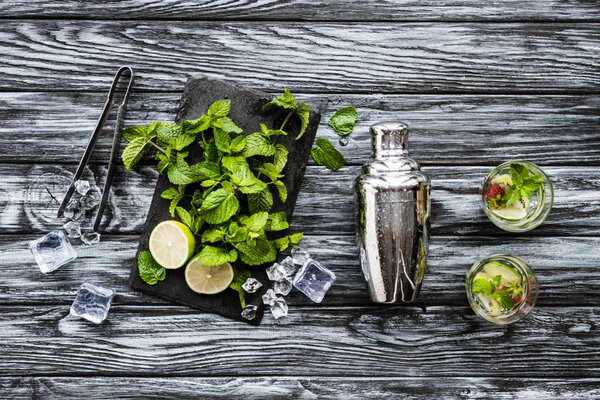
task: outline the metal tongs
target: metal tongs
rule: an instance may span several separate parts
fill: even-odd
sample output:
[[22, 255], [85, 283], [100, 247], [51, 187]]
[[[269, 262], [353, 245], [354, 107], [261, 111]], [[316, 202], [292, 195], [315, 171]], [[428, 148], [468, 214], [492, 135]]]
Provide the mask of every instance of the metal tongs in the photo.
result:
[[114, 131], [114, 138], [109, 160], [106, 180], [102, 192], [102, 198], [99, 204], [98, 209], [93, 226], [93, 230], [97, 231], [101, 221], [108, 197], [110, 189], [114, 167], [114, 161], [118, 146], [125, 111], [129, 98], [130, 92], [134, 79], [134, 72], [132, 67], [124, 66], [119, 69], [115, 75], [100, 117], [87, 145], [76, 172], [62, 202], [58, 211], [58, 218], [62, 217], [63, 213], [71, 198], [75, 189], [75, 182], [80, 179], [88, 163], [99, 136], [102, 131], [111, 110], [114, 104], [113, 98], [119, 81], [123, 74], [128, 71], [130, 76], [128, 85], [123, 100], [119, 106]]

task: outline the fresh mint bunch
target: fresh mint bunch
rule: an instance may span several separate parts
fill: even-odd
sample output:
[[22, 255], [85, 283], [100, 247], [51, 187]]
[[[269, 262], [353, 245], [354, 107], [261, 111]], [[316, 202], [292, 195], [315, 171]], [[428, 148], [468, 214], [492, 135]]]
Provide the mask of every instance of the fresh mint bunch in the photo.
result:
[[340, 109], [336, 111], [330, 119], [328, 123], [339, 135], [344, 136], [348, 135], [353, 131], [355, 124], [357, 120], [357, 109], [353, 106], [349, 106]]
[[[278, 251], [297, 246], [303, 233], [280, 234], [290, 227], [285, 212], [272, 212], [274, 194], [285, 204], [288, 190], [282, 180], [288, 159], [288, 150], [277, 142], [278, 138], [288, 134], [284, 129], [291, 116], [297, 115], [301, 123], [298, 140], [307, 128], [310, 110], [303, 101], [299, 106], [287, 88], [284, 93], [271, 101], [265, 107], [278, 106], [290, 110], [282, 124], [274, 130], [261, 123], [259, 132], [242, 135], [242, 130], [227, 116], [231, 108], [230, 100], [218, 100], [198, 119], [185, 121], [181, 124], [174, 123], [154, 122], [148, 126], [132, 127], [123, 131], [123, 135], [129, 143], [122, 153], [123, 164], [130, 170], [153, 147], [156, 151], [157, 168], [161, 174], [165, 173], [173, 185], [160, 195], [170, 202], [169, 211], [172, 217], [177, 216], [197, 238], [197, 253], [201, 264], [211, 266], [231, 262], [236, 270], [236, 278], [230, 287], [239, 293], [243, 305], [244, 293], [240, 286], [251, 273], [234, 264], [239, 260], [252, 267], [275, 261]], [[142, 252], [138, 260], [140, 275], [147, 284], [155, 284], [164, 278], [166, 272], [152, 258], [149, 252]], [[192, 164], [187, 160], [191, 146], [199, 146], [202, 152], [202, 161]]]
[[517, 163], [512, 163], [510, 166], [512, 185], [508, 187], [502, 199], [502, 205], [507, 206], [524, 197], [531, 198], [531, 193], [539, 189], [542, 184], [544, 179], [542, 175], [531, 175], [529, 170], [524, 165]]

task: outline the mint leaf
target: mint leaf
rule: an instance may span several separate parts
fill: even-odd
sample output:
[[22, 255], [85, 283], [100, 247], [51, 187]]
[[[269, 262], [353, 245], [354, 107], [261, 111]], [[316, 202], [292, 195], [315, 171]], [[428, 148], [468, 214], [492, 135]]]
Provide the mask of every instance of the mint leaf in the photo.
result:
[[289, 153], [286, 147], [281, 144], [276, 144], [275, 147], [276, 147], [276, 151], [274, 155], [273, 166], [274, 164], [275, 170], [278, 174], [279, 173], [284, 169], [287, 163], [288, 159], [288, 155]]
[[208, 245], [205, 245], [199, 254], [196, 256], [200, 264], [208, 266], [217, 266], [223, 264], [227, 262], [234, 262], [237, 260], [238, 254], [235, 249], [228, 251], [225, 249]]
[[477, 279], [475, 279], [471, 288], [472, 292], [480, 292], [487, 295], [491, 294], [493, 290], [493, 286], [491, 282], [487, 279], [481, 278]]
[[506, 290], [497, 290], [492, 293], [492, 298], [495, 300], [500, 304], [503, 309], [510, 309], [514, 307], [514, 302], [512, 298], [508, 293]]
[[183, 129], [181, 124], [175, 123], [169, 123], [163, 122], [161, 123], [157, 123], [156, 128], [157, 139], [159, 143], [163, 145], [167, 145], [174, 141], [183, 133]]
[[276, 260], [277, 251], [266, 238], [260, 237], [255, 240], [255, 245], [253, 246], [247, 243], [248, 242], [233, 243], [233, 245], [240, 253], [240, 257], [243, 262], [249, 265], [259, 265], [274, 261]]
[[183, 124], [183, 128], [184, 132], [192, 134], [197, 134], [206, 130], [210, 127], [210, 123], [211, 121], [210, 117], [206, 115], [202, 115], [201, 117], [195, 120], [186, 120]]
[[304, 134], [307, 128], [309, 122], [310, 114], [310, 110], [307, 104], [306, 104], [302, 101], [300, 106], [296, 111], [301, 123], [301, 127], [299, 135], [297, 136], [295, 140], [299, 140]]
[[137, 164], [148, 150], [150, 146], [149, 143], [149, 139], [142, 137], [136, 137], [129, 143], [123, 151], [121, 157], [124, 164], [127, 170], [130, 170], [133, 166]]
[[329, 125], [340, 135], [344, 136], [350, 134], [354, 128], [357, 118], [357, 112], [355, 106], [350, 106], [339, 109], [335, 112], [329, 121]]
[[190, 144], [194, 142], [196, 138], [196, 134], [185, 133], [180, 135], [176, 138], [174, 142], [172, 141], [174, 148], [178, 151], [182, 150], [190, 145]]
[[279, 212], [270, 215], [268, 223], [264, 230], [271, 231], [280, 231], [289, 228], [289, 224], [287, 221], [287, 215], [283, 212]]
[[325, 138], [318, 138], [316, 142], [318, 145], [311, 150], [311, 155], [317, 164], [324, 166], [329, 169], [334, 171], [339, 170], [343, 165], [344, 167], [346, 161], [342, 154]]
[[271, 242], [280, 252], [285, 250], [289, 247], [290, 243], [290, 237], [288, 236], [284, 236], [284, 237], [276, 239]]
[[507, 206], [517, 201], [521, 198], [521, 193], [519, 188], [515, 189], [515, 187], [513, 186], [509, 186], [504, 195], [502, 201], [503, 206]]
[[230, 151], [233, 152], [242, 152], [246, 145], [246, 137], [244, 136], [236, 136], [231, 142], [230, 147]]
[[230, 148], [231, 140], [230, 134], [224, 130], [219, 128], [213, 128], [213, 133], [217, 149], [223, 152], [228, 153], [230, 152]]
[[228, 117], [225, 116], [221, 118], [222, 124], [221, 129], [228, 133], [231, 133], [240, 134], [244, 131], [239, 127]]
[[245, 226], [250, 230], [256, 232], [262, 230], [265, 226], [268, 220], [268, 212], [262, 211], [257, 213], [250, 216], [241, 216], [238, 221]]
[[270, 211], [273, 205], [273, 197], [268, 187], [257, 193], [248, 195], [248, 201], [249, 211], [252, 213], [256, 213], [262, 211]]
[[261, 133], [252, 133], [246, 137], [246, 145], [241, 155], [246, 158], [251, 157], [256, 155], [269, 156], [274, 155], [276, 151], [276, 147], [271, 144], [269, 140], [264, 137]]
[[194, 230], [194, 226], [192, 218], [188, 211], [181, 207], [176, 207], [176, 211], [181, 221], [182, 222], [192, 230]]
[[202, 235], [201, 240], [203, 243], [207, 242], [212, 243], [218, 242], [223, 240], [227, 232], [226, 233], [223, 229], [216, 227], [218, 228], [214, 228], [206, 230]]
[[137, 126], [133, 127], [130, 127], [123, 130], [122, 133], [123, 137], [128, 141], [126, 142], [130, 142], [136, 138], [140, 137], [145, 138], [147, 138], [148, 128], [147, 126]]
[[496, 275], [492, 280], [492, 284], [495, 289], [497, 289], [499, 286], [500, 288], [502, 276], [500, 275]]
[[210, 106], [208, 110], [208, 114], [212, 119], [217, 118], [224, 117], [230, 112], [231, 101], [227, 99], [223, 99], [215, 102]]
[[138, 257], [138, 269], [140, 276], [144, 282], [150, 285], [154, 285], [161, 281], [165, 279], [166, 275], [166, 270], [155, 261], [152, 256], [150, 252], [146, 251], [142, 251]]
[[280, 198], [282, 203], [285, 203], [287, 199], [287, 189], [285, 185], [282, 181], [277, 180], [274, 183], [275, 186], [278, 191]]
[[285, 87], [283, 95], [278, 96], [263, 106], [263, 110], [265, 110], [271, 106], [274, 105], [287, 109], [291, 109], [296, 108], [297, 104], [289, 89]]
[[301, 240], [303, 237], [303, 233], [301, 232], [297, 233], [295, 233], [290, 235], [290, 241], [293, 245], [297, 245]]
[[239, 208], [239, 202], [233, 193], [223, 188], [211, 192], [204, 200], [200, 209], [200, 214], [204, 220], [210, 224], [218, 224], [226, 221], [234, 215]]
[[228, 288], [230, 288], [238, 292], [240, 300], [241, 307], [242, 309], [246, 307], [245, 298], [245, 291], [242, 286], [251, 275], [250, 271], [244, 268], [236, 267], [236, 273], [234, 279]]
[[523, 179], [529, 176], [529, 172], [526, 168], [526, 167], [521, 164], [515, 163], [514, 163], [510, 165], [511, 175], [511, 179], [514, 185], [520, 187], [523, 183]]
[[180, 194], [178, 190], [172, 187], [166, 190], [161, 193], [161, 197], [167, 199], [173, 199], [176, 197]]

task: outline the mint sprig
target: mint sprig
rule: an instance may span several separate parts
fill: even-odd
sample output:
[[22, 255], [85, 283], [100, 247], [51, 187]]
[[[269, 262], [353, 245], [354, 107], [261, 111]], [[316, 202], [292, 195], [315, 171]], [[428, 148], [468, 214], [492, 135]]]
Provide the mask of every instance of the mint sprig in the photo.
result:
[[542, 184], [544, 179], [542, 175], [531, 175], [529, 170], [524, 165], [517, 163], [512, 163], [510, 166], [510, 171], [512, 183], [507, 189], [502, 199], [502, 206], [505, 207], [515, 202], [524, 197], [531, 198], [531, 193], [539, 189]]
[[[251, 274], [239, 266], [238, 259], [248, 265], [261, 265], [275, 260], [278, 252], [291, 246], [297, 247], [303, 233], [293, 233], [281, 236], [289, 227], [286, 214], [282, 212], [272, 213], [274, 193], [283, 202], [287, 202], [287, 188], [283, 182], [285, 166], [288, 160], [288, 150], [276, 140], [286, 134], [285, 127], [290, 118], [295, 115], [299, 118], [301, 127], [297, 139], [302, 136], [308, 125], [310, 109], [303, 101], [299, 104], [287, 88], [284, 93], [265, 105], [282, 107], [289, 111], [281, 126], [271, 128], [261, 123], [259, 131], [242, 136], [242, 130], [227, 116], [231, 108], [231, 100], [217, 100], [200, 118], [179, 123], [154, 122], [148, 126], [132, 127], [124, 130], [123, 135], [129, 143], [121, 155], [127, 170], [136, 165], [151, 148], [156, 150], [157, 169], [166, 175], [173, 185], [160, 195], [169, 201], [169, 211], [172, 217], [177, 216], [197, 238], [197, 256], [202, 264], [210, 266], [231, 262], [236, 270], [236, 279], [246, 278], [241, 283], [236, 280], [231, 287], [240, 293], [240, 302], [245, 303], [241, 285]], [[149, 252], [142, 252], [138, 260], [140, 275], [147, 284], [155, 284], [165, 277], [166, 271], [156, 263]], [[194, 164], [187, 159], [191, 146], [200, 146], [203, 160]]]

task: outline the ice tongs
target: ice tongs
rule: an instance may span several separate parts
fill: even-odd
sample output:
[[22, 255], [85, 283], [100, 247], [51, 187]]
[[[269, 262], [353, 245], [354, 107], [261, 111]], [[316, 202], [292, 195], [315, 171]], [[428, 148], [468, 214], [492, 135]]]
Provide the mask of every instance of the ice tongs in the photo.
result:
[[108, 197], [110, 189], [114, 167], [114, 159], [116, 154], [121, 133], [121, 127], [134, 78], [134, 72], [132, 67], [124, 66], [119, 69], [115, 75], [100, 117], [87, 145], [78, 167], [58, 211], [59, 218], [63, 215], [64, 211], [72, 196], [75, 189], [75, 182], [80, 179], [88, 163], [99, 136], [107, 120], [114, 103], [113, 99], [117, 85], [122, 75], [129, 70], [130, 79], [123, 100], [119, 106], [114, 131], [114, 138], [108, 166], [106, 180], [102, 192], [102, 198], [99, 204], [98, 209], [93, 226], [93, 230], [97, 231], [101, 221]]

